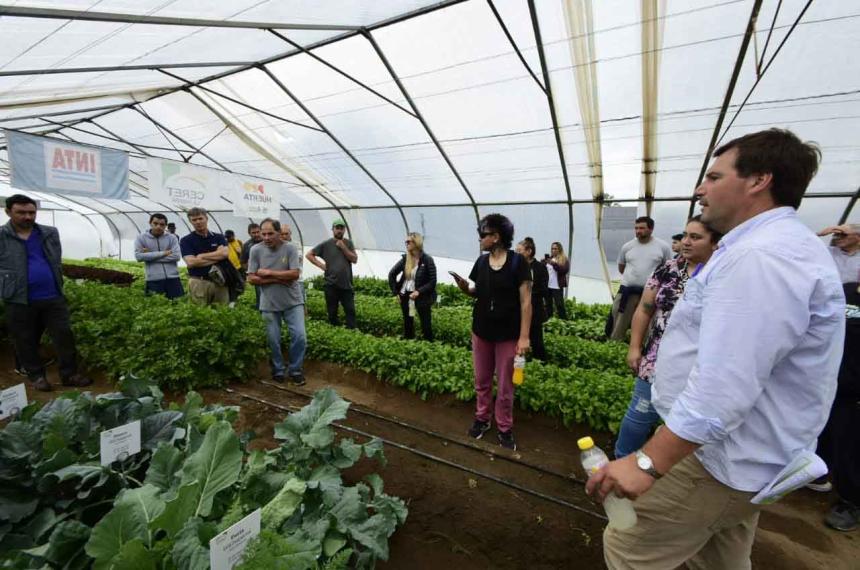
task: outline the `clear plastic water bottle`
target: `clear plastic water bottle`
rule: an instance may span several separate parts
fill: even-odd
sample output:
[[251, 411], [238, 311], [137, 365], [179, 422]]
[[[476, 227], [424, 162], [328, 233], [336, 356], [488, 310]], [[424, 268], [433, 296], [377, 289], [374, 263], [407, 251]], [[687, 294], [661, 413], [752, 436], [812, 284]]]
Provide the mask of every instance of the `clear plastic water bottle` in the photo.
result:
[[[637, 524], [637, 515], [630, 500], [610, 493], [604, 500], [603, 505], [609, 521], [609, 526], [621, 530], [629, 529]], [[599, 448], [595, 446], [592, 437], [584, 437], [576, 441], [581, 452], [581, 463], [587, 475], [595, 473], [604, 465], [609, 462], [607, 455]]]
[[512, 378], [513, 384], [518, 386], [522, 384], [524, 380], [525, 357], [521, 355], [517, 355], [514, 359], [513, 368], [513, 376]]
[[409, 316], [414, 318], [416, 314], [416, 311], [415, 300], [410, 298], [408, 302], [408, 312]]

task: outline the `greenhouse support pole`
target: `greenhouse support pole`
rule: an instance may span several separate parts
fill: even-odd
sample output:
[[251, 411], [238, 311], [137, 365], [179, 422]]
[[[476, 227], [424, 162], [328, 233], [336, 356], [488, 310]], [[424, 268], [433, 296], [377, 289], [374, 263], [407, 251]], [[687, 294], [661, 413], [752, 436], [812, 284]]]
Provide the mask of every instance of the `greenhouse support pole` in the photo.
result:
[[371, 33], [370, 30], [365, 28], [361, 32], [371, 45], [390, 75], [409, 104], [419, 122], [422, 124], [426, 132], [456, 178], [467, 196], [476, 216], [476, 222], [480, 224], [480, 214], [473, 196], [451, 160], [420, 111], [398, 75]]
[[310, 57], [316, 61], [322, 64], [359, 86], [416, 119], [417, 117], [414, 113], [371, 87], [365, 83], [357, 79], [326, 60], [318, 56], [303, 46], [291, 40], [284, 35], [273, 29], [267, 30], [274, 35]]
[[742, 41], [730, 80], [724, 98], [711, 139], [708, 146], [700, 172], [695, 185], [688, 212], [688, 218], [692, 217], [697, 202], [696, 191], [702, 182], [720, 133], [722, 125], [731, 102], [738, 78], [741, 72], [750, 41], [755, 32], [755, 25], [763, 0], [755, 0], [750, 15], [744, 37]]
[[557, 115], [554, 104], [549, 71], [544, 50], [536, 8], [534, 0], [529, 0], [528, 4], [540, 62], [545, 88], [545, 93], [550, 113], [556, 145], [566, 191], [569, 222], [568, 251], [568, 256], [572, 256], [573, 230], [573, 205], [570, 185]]
[[[115, 137], [120, 141], [129, 146], [136, 149], [147, 157], [151, 157], [154, 156], [141, 147], [121, 137], [107, 128], [98, 123], [94, 120], [87, 121], [88, 122], [94, 125], [110, 135]], [[166, 211], [172, 212], [176, 212], [176, 210], [163, 203], [152, 200], [149, 196], [145, 197], [157, 205], [164, 207]], [[189, 227], [189, 231], [194, 231], [187, 223], [185, 225]], [[131, 169], [129, 169], [130, 173]]]
[[[350, 230], [348, 222], [338, 206], [328, 197], [318, 190], [309, 182], [302, 177], [296, 172], [291, 172], [290, 174], [332, 206], [344, 220], [348, 232]], [[211, 113], [217, 117], [224, 125], [226, 129], [233, 129], [224, 117], [205, 100], [188, 87], [187, 92], [193, 97]], [[297, 230], [301, 236], [301, 230], [299, 225], [288, 209], [279, 201], [280, 208], [287, 211], [291, 218], [295, 222]], [[269, 158], [264, 156], [268, 161], [273, 162]], [[276, 182], [283, 183], [283, 181], [273, 180]], [[246, 145], [249, 143], [243, 141]]]
[[537, 84], [541, 90], [546, 96], [547, 89], [540, 81], [525, 59], [522, 53], [506, 25], [501, 15], [498, 11], [493, 1], [494, 0], [487, 0], [488, 4], [506, 37], [514, 50], [520, 61]]
[[839, 225], [845, 224], [849, 218], [850, 214], [859, 198], [860, 198], [860, 186], [858, 188], [850, 200], [848, 204], [839, 219]]
[[377, 186], [392, 202], [397, 209], [403, 223], [406, 235], [410, 232], [408, 222], [404, 213], [399, 203], [394, 197], [383, 185], [364, 165], [317, 117], [298, 97], [294, 94], [264, 65], [257, 67], [262, 71], [297, 105], [301, 108], [304, 113], [314, 121], [317, 125]]
[[206, 92], [258, 113], [292, 125], [319, 132], [323, 132], [322, 129], [301, 123], [275, 114], [264, 110], [210, 88], [204, 86], [197, 82], [189, 81], [179, 75], [168, 72], [163, 69], [159, 68], [158, 71], [165, 75], [183, 82], [187, 88], [193, 86]]

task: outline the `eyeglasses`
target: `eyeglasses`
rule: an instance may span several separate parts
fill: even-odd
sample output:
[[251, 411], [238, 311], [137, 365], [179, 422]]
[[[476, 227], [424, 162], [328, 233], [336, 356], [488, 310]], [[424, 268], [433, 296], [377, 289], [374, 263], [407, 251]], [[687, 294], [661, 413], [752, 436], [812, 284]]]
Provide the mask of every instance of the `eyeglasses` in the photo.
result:
[[484, 239], [486, 237], [494, 234], [498, 232], [488, 232], [480, 231], [479, 229], [478, 234], [480, 238], [480, 239]]

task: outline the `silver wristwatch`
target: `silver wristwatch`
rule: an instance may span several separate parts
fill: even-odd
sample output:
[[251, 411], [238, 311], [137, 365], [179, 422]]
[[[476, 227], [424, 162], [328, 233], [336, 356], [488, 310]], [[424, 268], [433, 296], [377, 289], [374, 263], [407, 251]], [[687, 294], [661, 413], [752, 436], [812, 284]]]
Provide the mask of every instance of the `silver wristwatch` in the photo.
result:
[[643, 471], [652, 476], [655, 480], [661, 478], [662, 474], [655, 469], [652, 459], [641, 449], [635, 452], [637, 466]]

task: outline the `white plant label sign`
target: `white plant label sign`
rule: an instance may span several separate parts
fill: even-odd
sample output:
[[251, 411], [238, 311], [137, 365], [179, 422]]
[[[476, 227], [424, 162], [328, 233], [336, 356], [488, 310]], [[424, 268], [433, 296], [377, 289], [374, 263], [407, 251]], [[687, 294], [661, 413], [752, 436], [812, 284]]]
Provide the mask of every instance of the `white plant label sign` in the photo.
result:
[[141, 424], [140, 419], [121, 426], [101, 432], [100, 437], [100, 449], [101, 465], [105, 466], [110, 464], [117, 460], [123, 460], [140, 452], [141, 448]]
[[210, 562], [211, 570], [230, 570], [240, 562], [247, 544], [260, 533], [261, 525], [261, 509], [257, 509], [235, 524], [231, 526], [210, 540]]
[[21, 383], [0, 392], [0, 420], [5, 419], [20, 412], [28, 403], [25, 384]]

